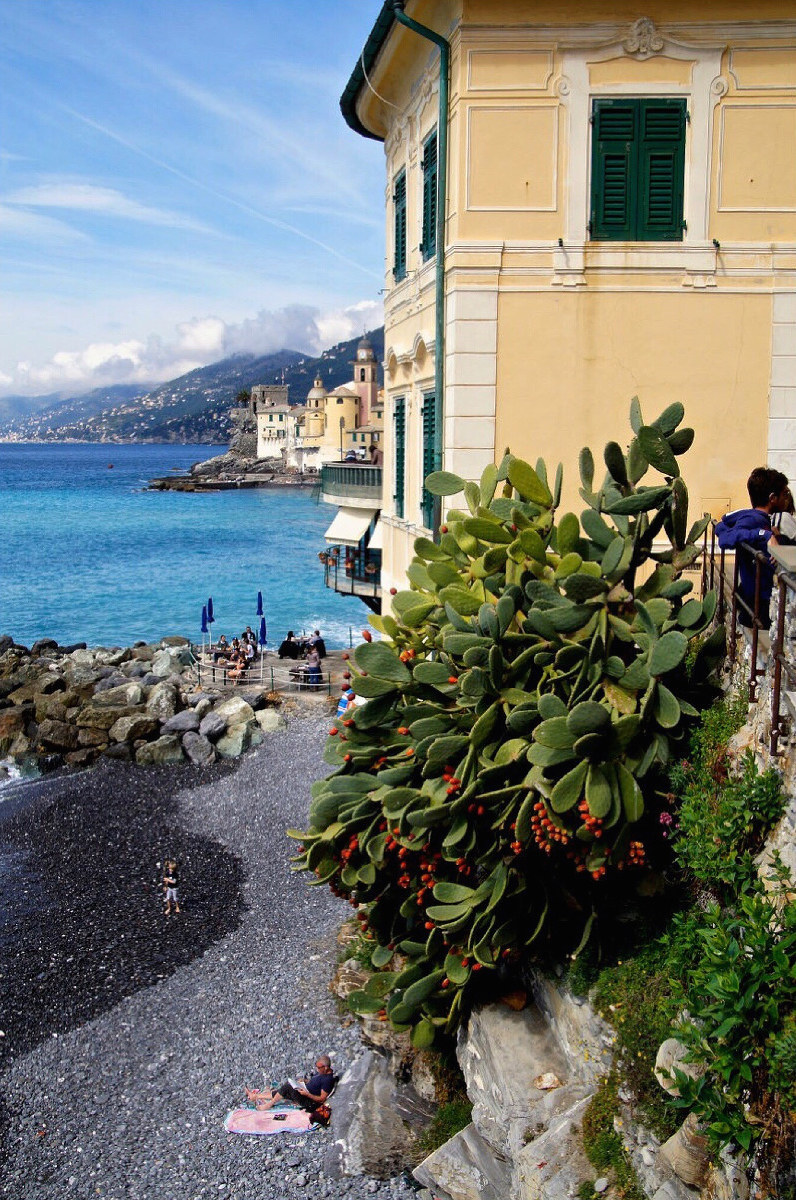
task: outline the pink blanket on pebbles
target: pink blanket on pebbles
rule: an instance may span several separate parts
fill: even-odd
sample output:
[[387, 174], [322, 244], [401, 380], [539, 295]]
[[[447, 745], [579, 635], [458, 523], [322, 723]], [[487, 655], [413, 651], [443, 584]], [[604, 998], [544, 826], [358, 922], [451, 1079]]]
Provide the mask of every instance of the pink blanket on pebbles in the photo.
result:
[[310, 1122], [310, 1114], [306, 1111], [299, 1109], [273, 1110], [259, 1111], [245, 1107], [236, 1109], [227, 1114], [224, 1125], [228, 1132], [236, 1134], [270, 1135], [284, 1133], [305, 1133], [317, 1127]]

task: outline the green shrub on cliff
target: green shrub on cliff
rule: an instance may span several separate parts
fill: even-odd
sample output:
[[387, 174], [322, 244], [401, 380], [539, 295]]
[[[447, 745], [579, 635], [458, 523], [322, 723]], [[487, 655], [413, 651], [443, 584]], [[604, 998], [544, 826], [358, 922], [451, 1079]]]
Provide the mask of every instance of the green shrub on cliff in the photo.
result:
[[[665, 765], [683, 749], [690, 726], [713, 691], [713, 672], [723, 649], [723, 630], [703, 637], [714, 619], [716, 596], [695, 599], [680, 572], [697, 559], [707, 516], [688, 528], [688, 497], [677, 459], [693, 441], [693, 430], [680, 428], [684, 408], [675, 403], [647, 426], [636, 399], [631, 406], [632, 439], [625, 453], [615, 441], [605, 447], [606, 476], [596, 485], [593, 455], [585, 448], [579, 457], [585, 512], [559, 514], [561, 467], [552, 482], [542, 459], [534, 467], [508, 453], [499, 466], [488, 466], [479, 485], [439, 471], [425, 483], [435, 495], [463, 495], [467, 510], [451, 509], [437, 543], [420, 537], [408, 575], [409, 588], [393, 596], [393, 615], [370, 618], [385, 640], [367, 640], [354, 651], [352, 688], [369, 701], [331, 729], [325, 755], [335, 773], [314, 785], [309, 824], [294, 863], [351, 900], [375, 942], [373, 961], [378, 973], [348, 1001], [355, 1010], [378, 1014], [400, 1029], [411, 1029], [415, 1046], [429, 1045], [438, 1029], [454, 1030], [480, 981], [509, 975], [528, 954], [545, 948], [561, 959], [582, 944], [603, 907], [617, 907], [664, 850], [656, 808]], [[640, 484], [652, 465], [664, 478], [655, 484]], [[688, 645], [697, 637], [700, 650], [687, 662]]]

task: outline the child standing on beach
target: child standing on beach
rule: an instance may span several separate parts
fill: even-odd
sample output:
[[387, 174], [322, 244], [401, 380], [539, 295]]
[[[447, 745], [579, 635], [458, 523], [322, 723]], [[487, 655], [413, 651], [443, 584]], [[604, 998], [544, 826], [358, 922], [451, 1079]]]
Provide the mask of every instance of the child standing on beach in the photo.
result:
[[170, 859], [166, 861], [163, 879], [165, 906], [165, 915], [170, 915], [173, 902], [176, 914], [180, 912], [177, 889], [178, 885], [178, 872], [176, 860]]

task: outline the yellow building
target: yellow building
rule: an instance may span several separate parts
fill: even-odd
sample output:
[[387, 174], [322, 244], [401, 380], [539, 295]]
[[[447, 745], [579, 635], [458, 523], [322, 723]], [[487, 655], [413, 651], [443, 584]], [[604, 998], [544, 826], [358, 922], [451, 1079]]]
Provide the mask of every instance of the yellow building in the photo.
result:
[[650, 417], [675, 399], [683, 402], [697, 438], [685, 467], [694, 509], [717, 512], [745, 504], [747, 473], [764, 461], [796, 476], [796, 8], [783, 0], [763, 0], [754, 7], [734, 0], [653, 0], [640, 9], [622, 0], [607, 5], [586, 0], [411, 0], [384, 4], [340, 102], [345, 118], [358, 133], [384, 141], [388, 193], [385, 328], [385, 444], [382, 519], [384, 587], [401, 582], [416, 536], [434, 525], [435, 513], [422, 485], [423, 474], [438, 464], [472, 479], [503, 450], [566, 465], [564, 504], [578, 510], [576, 457], [583, 443], [597, 449], [626, 430], [629, 399], [636, 393]]

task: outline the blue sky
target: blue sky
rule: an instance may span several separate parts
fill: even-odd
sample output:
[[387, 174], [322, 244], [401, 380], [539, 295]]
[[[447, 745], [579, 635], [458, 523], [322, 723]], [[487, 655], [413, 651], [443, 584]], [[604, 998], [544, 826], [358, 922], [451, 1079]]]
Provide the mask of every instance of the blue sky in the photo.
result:
[[341, 117], [337, 102], [381, 4], [372, 0], [0, 0], [0, 393], [78, 392], [109, 383], [163, 380], [238, 350], [264, 352], [286, 346], [310, 352], [382, 321], [384, 164], [382, 145], [355, 136]]

